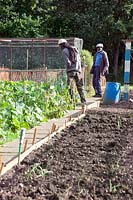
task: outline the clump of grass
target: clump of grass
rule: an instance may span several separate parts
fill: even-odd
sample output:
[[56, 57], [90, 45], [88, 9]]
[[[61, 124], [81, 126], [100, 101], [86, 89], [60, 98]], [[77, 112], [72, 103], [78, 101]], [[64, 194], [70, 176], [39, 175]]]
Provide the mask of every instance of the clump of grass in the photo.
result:
[[109, 183], [109, 192], [112, 193], [117, 193], [118, 191], [121, 192], [125, 190], [126, 189], [127, 191], [128, 187], [128, 186], [121, 184], [123, 185], [119, 184], [113, 184], [110, 178]]
[[109, 180], [109, 192], [111, 193], [115, 193], [119, 190], [117, 189], [121, 186], [119, 184], [113, 185], [111, 180]]
[[43, 169], [39, 163], [35, 163], [31, 169], [27, 171], [26, 175], [27, 175], [28, 178], [33, 178], [34, 176], [39, 177], [43, 177], [47, 176], [52, 173], [54, 172], [50, 171], [46, 170], [48, 169]]
[[122, 127], [122, 122], [120, 116], [118, 116], [117, 127], [119, 129], [123, 128]]
[[113, 172], [114, 172], [119, 169], [120, 165], [119, 166], [120, 159], [118, 159], [114, 164], [113, 163], [111, 167]]

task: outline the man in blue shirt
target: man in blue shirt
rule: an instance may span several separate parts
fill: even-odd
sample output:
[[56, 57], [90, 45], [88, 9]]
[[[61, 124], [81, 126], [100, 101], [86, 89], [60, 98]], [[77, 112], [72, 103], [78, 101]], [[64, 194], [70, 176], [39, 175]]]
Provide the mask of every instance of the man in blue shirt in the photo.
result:
[[107, 54], [103, 49], [103, 45], [104, 44], [100, 43], [96, 45], [97, 51], [95, 55], [94, 54], [94, 59], [92, 68], [90, 72], [92, 75], [93, 73], [93, 82], [92, 80], [93, 87], [95, 91], [95, 93], [94, 97], [102, 97], [101, 79], [101, 76], [106, 76], [108, 73], [109, 63]]

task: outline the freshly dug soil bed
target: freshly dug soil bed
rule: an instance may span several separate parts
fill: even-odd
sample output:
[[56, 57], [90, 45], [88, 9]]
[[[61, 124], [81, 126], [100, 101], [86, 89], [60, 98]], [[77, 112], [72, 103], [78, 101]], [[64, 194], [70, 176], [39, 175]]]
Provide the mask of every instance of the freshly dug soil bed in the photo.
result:
[[132, 200], [133, 198], [133, 129], [133, 109], [131, 103], [124, 103], [124, 110], [121, 103], [120, 104], [108, 106], [102, 106], [101, 108], [88, 111], [85, 117], [76, 123], [67, 128], [51, 140], [49, 144], [44, 145], [36, 151], [32, 153], [22, 162], [20, 166], [17, 166], [0, 178], [0, 200]]

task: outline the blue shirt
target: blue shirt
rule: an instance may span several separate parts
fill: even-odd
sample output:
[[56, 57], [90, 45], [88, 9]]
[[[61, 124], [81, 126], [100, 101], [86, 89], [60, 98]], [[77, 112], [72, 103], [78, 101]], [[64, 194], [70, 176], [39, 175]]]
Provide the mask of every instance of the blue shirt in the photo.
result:
[[97, 52], [95, 60], [94, 66], [100, 66], [101, 64], [102, 56], [102, 52], [100, 51], [101, 52]]

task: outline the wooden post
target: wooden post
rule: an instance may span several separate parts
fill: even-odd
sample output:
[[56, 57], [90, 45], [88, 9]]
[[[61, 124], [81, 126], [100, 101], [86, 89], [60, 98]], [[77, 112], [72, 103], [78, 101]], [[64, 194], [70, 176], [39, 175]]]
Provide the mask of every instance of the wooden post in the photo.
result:
[[32, 141], [32, 145], [36, 143], [35, 142], [37, 134], [37, 128], [35, 128], [34, 131], [33, 140]]
[[65, 119], [65, 129], [67, 126], [66, 120]]
[[45, 67], [45, 73], [46, 81], [48, 81], [48, 76], [47, 67]]
[[53, 123], [52, 126], [51, 131], [49, 131], [48, 136], [48, 142], [49, 144], [51, 134], [55, 131], [56, 131], [57, 127], [55, 123]]
[[4, 165], [3, 161], [1, 164], [0, 162], [0, 175], [2, 171], [2, 170], [4, 166]]
[[56, 127], [57, 127], [55, 123], [54, 125], [54, 131], [56, 131]]
[[23, 151], [25, 152], [27, 150], [28, 140], [27, 138], [24, 145], [24, 150]]
[[1, 153], [0, 155], [0, 165], [2, 163], [3, 159], [3, 157]]
[[49, 131], [48, 136], [48, 144], [50, 140], [51, 131]]
[[86, 109], [86, 105], [83, 105], [82, 108], [82, 114], [85, 114]]
[[124, 100], [128, 101], [129, 99], [129, 90], [130, 76], [130, 67], [131, 57], [130, 59], [131, 53], [131, 41], [129, 40], [127, 40], [125, 44], [125, 60], [124, 75]]
[[67, 121], [71, 121], [72, 120], [72, 116], [69, 116], [69, 120]]
[[52, 125], [51, 132], [52, 134], [56, 129], [56, 124], [53, 123]]

